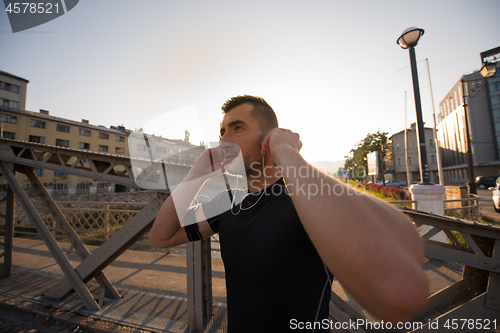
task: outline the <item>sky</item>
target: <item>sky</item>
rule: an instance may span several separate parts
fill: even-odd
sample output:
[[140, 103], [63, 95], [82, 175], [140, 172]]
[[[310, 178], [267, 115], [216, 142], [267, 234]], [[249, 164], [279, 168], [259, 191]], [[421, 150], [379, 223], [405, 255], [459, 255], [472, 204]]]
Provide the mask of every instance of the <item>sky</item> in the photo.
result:
[[391, 135], [404, 129], [406, 108], [408, 125], [416, 120], [408, 52], [397, 45], [396, 40], [405, 29], [414, 25], [426, 31], [415, 48], [421, 89], [423, 119], [427, 126], [433, 125], [429, 83], [425, 59], [428, 59], [435, 108], [463, 74], [479, 69], [481, 65], [479, 53], [500, 46], [500, 0], [433, 0], [281, 1], [195, 1], [153, 0], [131, 1], [107, 0], [85, 0], [65, 14], [47, 23], [21, 32], [13, 33], [4, 6], [0, 5], [0, 69], [29, 80], [26, 107], [30, 111], [49, 110], [51, 115], [75, 120], [88, 119], [91, 124], [109, 126], [122, 125], [132, 130], [142, 128], [149, 133], [183, 140], [186, 128], [193, 143], [218, 141], [219, 125], [222, 118], [220, 107], [230, 97], [245, 94], [261, 96], [271, 105], [277, 114], [280, 126], [299, 133], [303, 145], [301, 153], [309, 162], [342, 160], [368, 133], [387, 132]]

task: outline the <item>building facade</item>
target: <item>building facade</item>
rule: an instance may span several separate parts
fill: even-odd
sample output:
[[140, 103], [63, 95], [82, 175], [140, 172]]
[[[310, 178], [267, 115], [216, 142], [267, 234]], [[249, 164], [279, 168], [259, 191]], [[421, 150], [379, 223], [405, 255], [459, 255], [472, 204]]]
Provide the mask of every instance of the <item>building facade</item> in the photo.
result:
[[480, 53], [483, 64], [487, 61], [496, 63], [497, 69], [495, 75], [489, 78], [485, 78], [477, 71], [462, 76], [455, 84], [439, 104], [439, 111], [437, 115], [438, 142], [442, 150], [442, 165], [445, 181], [452, 182], [468, 182], [468, 154], [466, 119], [468, 117], [471, 141], [474, 172], [476, 176], [500, 176], [500, 162], [499, 158], [500, 136], [500, 74], [498, 70], [500, 57], [500, 47]]
[[[102, 153], [129, 157], [129, 137], [133, 132], [122, 126], [112, 126], [108, 128], [101, 125], [91, 125], [88, 120], [75, 121], [50, 115], [50, 111], [42, 110], [35, 112], [25, 110], [27, 85], [30, 81], [0, 70], [0, 137], [7, 139], [23, 141]], [[36, 169], [35, 172], [50, 194], [55, 195], [96, 193], [103, 192], [118, 192], [129, 191], [130, 189], [120, 185], [97, 181], [91, 179], [50, 170]], [[152, 135], [147, 135], [152, 143], [156, 143], [154, 155], [159, 157], [167, 163], [185, 165], [193, 165], [195, 160], [204, 150], [203, 146], [195, 146], [183, 140], [172, 140]], [[30, 183], [26, 177], [18, 173], [16, 177], [23, 188], [30, 188]], [[142, 145], [134, 148], [146, 151], [147, 147]]]
[[[385, 155], [387, 156], [385, 161], [388, 174], [392, 174], [394, 179], [408, 182], [409, 185], [416, 182], [420, 182], [420, 162], [417, 135], [416, 123], [412, 123], [407, 130], [407, 146], [405, 147], [404, 130], [394, 134], [389, 138], [390, 144], [390, 151]], [[436, 147], [433, 137], [433, 128], [424, 128], [426, 143], [427, 158], [429, 169], [430, 182], [439, 183], [439, 178], [438, 173]], [[407, 160], [405, 157], [405, 148], [407, 149]], [[407, 164], [409, 173], [407, 178]]]

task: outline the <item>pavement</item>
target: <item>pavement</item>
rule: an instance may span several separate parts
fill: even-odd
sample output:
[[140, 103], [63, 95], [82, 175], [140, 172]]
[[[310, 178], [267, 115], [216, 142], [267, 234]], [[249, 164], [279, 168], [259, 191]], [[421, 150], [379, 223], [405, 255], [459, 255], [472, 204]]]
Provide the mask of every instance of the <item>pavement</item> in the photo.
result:
[[481, 210], [484, 220], [495, 223], [500, 224], [500, 213], [495, 211], [493, 207], [492, 198], [492, 191], [485, 189], [477, 189], [477, 194], [479, 198], [479, 201], [481, 205]]
[[[75, 295], [77, 306], [64, 308], [64, 304], [47, 302], [43, 295], [43, 291], [48, 288], [45, 284], [51, 285], [63, 277], [63, 273], [42, 240], [15, 238], [13, 249], [13, 265], [14, 277], [0, 281], [0, 332], [27, 332], [31, 333], [42, 332], [132, 332], [136, 333], [161, 332], [162, 330], [152, 329], [123, 320], [126, 316], [131, 316], [135, 309], [130, 299], [139, 299], [153, 295], [162, 295], [170, 301], [176, 299], [187, 300], [186, 269], [186, 256], [175, 254], [167, 254], [154, 251], [141, 251], [127, 250], [103, 271], [115, 287], [122, 293], [127, 307], [125, 315], [112, 317], [103, 315], [95, 316], [81, 311], [82, 304]], [[424, 268], [429, 278], [431, 287], [430, 295], [461, 279], [462, 266], [434, 259], [425, 259]], [[225, 302], [225, 279], [222, 259], [212, 258], [212, 275], [213, 297], [215, 303], [223, 306]], [[332, 289], [359, 312], [364, 314], [368, 319], [373, 319], [343, 289], [336, 280]], [[18, 281], [10, 284], [24, 285], [28, 291], [16, 294], [11, 287], [6, 287], [10, 280], [14, 281], [17, 277]], [[67, 256], [74, 267], [80, 263], [78, 256], [70, 254]], [[61, 248], [67, 249], [69, 244], [60, 243]], [[157, 312], [157, 316], [166, 315], [165, 311]], [[97, 247], [88, 246], [90, 252]], [[108, 306], [118, 308], [115, 303]]]
[[[0, 332], [100, 332], [158, 332], [163, 330], [143, 328], [149, 324], [135, 325], [130, 321], [125, 322], [118, 316], [113, 317], [108, 315], [90, 316], [80, 309], [82, 304], [71, 307], [71, 301], [60, 303], [48, 302], [43, 296], [44, 284], [53, 285], [64, 275], [43, 241], [16, 237], [13, 246], [13, 277], [0, 281]], [[161, 299], [171, 302], [178, 300], [179, 305], [187, 300], [186, 259], [185, 255], [171, 254], [153, 251], [139, 251], [127, 250], [103, 271], [122, 295], [127, 310], [134, 307], [132, 300], [140, 300], [148, 298], [150, 303], [162, 308], [166, 314], [166, 306], [161, 304]], [[212, 279], [213, 299], [215, 304], [224, 305], [226, 298], [224, 266], [221, 259], [212, 258]], [[73, 254], [67, 254], [74, 268], [80, 263], [79, 257]], [[27, 285], [27, 291], [17, 292], [12, 285]], [[69, 249], [69, 243], [59, 243], [62, 249]], [[108, 307], [119, 308], [118, 303], [110, 303]], [[154, 303], [155, 295], [165, 296]], [[97, 247], [87, 246], [91, 252]], [[4, 237], [0, 237], [2, 243]]]

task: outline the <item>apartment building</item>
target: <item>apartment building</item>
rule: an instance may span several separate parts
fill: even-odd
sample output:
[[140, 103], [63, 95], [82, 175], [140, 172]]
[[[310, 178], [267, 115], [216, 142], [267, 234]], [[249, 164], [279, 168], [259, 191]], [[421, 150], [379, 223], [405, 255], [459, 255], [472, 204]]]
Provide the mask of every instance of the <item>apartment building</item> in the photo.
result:
[[[486, 62], [496, 63], [497, 70], [494, 76], [485, 79], [478, 71], [462, 75], [442, 100], [439, 105], [439, 111], [437, 115], [437, 129], [438, 141], [442, 150], [442, 158], [443, 174], [446, 181], [468, 182], [467, 132], [465, 116], [468, 117], [471, 141], [474, 171], [476, 176], [500, 176], [500, 74], [500, 47], [480, 53], [482, 64]], [[464, 109], [464, 99], [467, 104]]]
[[[49, 111], [41, 109], [37, 112], [25, 110], [27, 85], [30, 81], [0, 70], [0, 137], [10, 139], [36, 143], [130, 157], [129, 136], [133, 135], [133, 149], [135, 157], [146, 159], [153, 155], [154, 159], [161, 160], [169, 164], [169, 170], [178, 166], [180, 179], [184, 178], [186, 170], [185, 166], [192, 166], [197, 158], [206, 149], [201, 145], [193, 145], [188, 142], [189, 135], [183, 140], [174, 140], [146, 133], [149, 143], [145, 142], [143, 132], [134, 132], [121, 126], [112, 126], [108, 129], [104, 126], [90, 124], [88, 120], [76, 121], [51, 115]], [[35, 172], [50, 193], [56, 195], [130, 191], [130, 188], [119, 185], [49, 170], [36, 169]], [[30, 183], [24, 175], [18, 173], [16, 176], [21, 185], [26, 189], [30, 187]], [[147, 144], [152, 151], [148, 150]]]
[[[407, 144], [406, 146], [408, 159], [405, 158], [405, 149], [404, 130], [393, 134], [389, 139], [390, 145], [390, 149], [385, 160], [386, 166], [388, 170], [387, 173], [393, 174], [393, 178], [407, 182], [407, 163], [409, 174], [409, 185], [420, 180], [420, 156], [418, 147], [416, 123], [412, 123], [407, 130]], [[439, 183], [437, 160], [436, 145], [433, 139], [433, 128], [424, 127], [429, 175], [430, 181], [434, 183]]]

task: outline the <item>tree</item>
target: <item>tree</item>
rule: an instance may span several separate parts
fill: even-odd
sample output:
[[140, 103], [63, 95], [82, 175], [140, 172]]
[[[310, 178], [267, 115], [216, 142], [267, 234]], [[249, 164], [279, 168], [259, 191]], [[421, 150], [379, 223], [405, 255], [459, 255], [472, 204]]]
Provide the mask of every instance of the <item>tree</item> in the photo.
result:
[[373, 151], [379, 152], [379, 170], [383, 170], [382, 167], [385, 155], [386, 155], [386, 150], [388, 138], [387, 139], [388, 132], [382, 132], [378, 131], [373, 134], [369, 133], [364, 139], [357, 143], [356, 147], [350, 150], [350, 156], [345, 156], [344, 170], [354, 170], [354, 175], [351, 175], [352, 178], [361, 178], [364, 173], [368, 175], [367, 154]]

